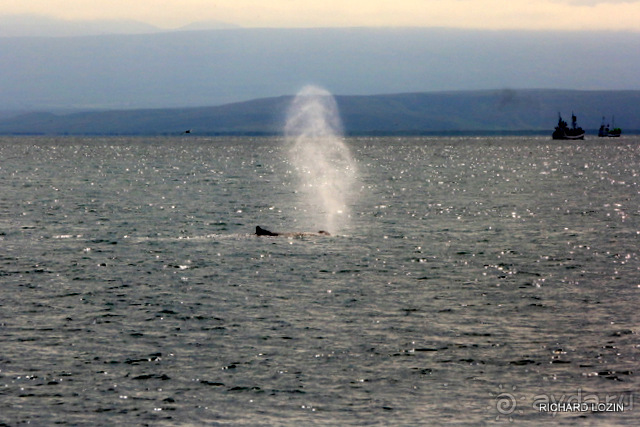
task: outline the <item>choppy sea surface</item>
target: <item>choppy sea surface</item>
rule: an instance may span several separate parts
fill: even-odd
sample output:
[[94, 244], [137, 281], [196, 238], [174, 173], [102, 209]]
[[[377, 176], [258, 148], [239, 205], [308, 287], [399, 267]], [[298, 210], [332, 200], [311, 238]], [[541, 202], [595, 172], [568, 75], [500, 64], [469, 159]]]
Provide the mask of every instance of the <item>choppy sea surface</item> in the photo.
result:
[[636, 425], [640, 414], [640, 339], [640, 138], [626, 135], [621, 138], [563, 142], [544, 137], [454, 138], [346, 138], [358, 166], [357, 189], [351, 203], [351, 219], [331, 236], [259, 237], [252, 234], [256, 225], [277, 231], [316, 231], [302, 228], [304, 209], [281, 138], [146, 138], [2, 137], [0, 145], [0, 425], [417, 425], [557, 422], [579, 425]]

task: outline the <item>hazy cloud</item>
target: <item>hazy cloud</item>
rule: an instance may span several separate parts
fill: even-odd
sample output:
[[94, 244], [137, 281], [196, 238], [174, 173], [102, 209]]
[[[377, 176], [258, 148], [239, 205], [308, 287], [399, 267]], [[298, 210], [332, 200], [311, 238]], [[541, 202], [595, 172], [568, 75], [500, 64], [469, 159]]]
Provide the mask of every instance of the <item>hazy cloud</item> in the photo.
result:
[[555, 3], [560, 3], [573, 5], [594, 6], [602, 4], [639, 4], [640, 0], [549, 0]]
[[220, 21], [245, 27], [259, 28], [332, 27], [399, 27], [403, 26], [495, 29], [568, 30], [617, 30], [640, 31], [640, 0], [511, 0], [507, 2], [503, 0], [399, 0], [392, 2], [388, 0], [347, 1], [341, 0], [273, 0], [261, 2], [249, 0], [164, 0], [159, 7], [157, 0], [99, 0], [70, 2], [66, 0], [3, 0], [0, 4], [0, 16], [24, 13], [37, 13], [70, 20], [131, 20], [143, 22], [166, 29], [175, 29], [197, 21]]

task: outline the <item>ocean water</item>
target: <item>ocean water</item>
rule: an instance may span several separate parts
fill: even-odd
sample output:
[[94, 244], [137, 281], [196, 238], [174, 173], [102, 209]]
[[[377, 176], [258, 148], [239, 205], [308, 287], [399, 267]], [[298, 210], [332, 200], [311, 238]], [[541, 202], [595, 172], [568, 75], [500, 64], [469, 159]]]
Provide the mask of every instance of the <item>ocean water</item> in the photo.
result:
[[593, 139], [576, 142], [551, 141], [548, 137], [452, 138], [346, 138], [358, 168], [348, 219], [329, 237], [258, 237], [252, 234], [256, 225], [277, 231], [308, 231], [309, 208], [296, 186], [296, 177], [281, 138], [78, 138], [0, 137], [0, 425], [417, 425], [563, 422], [576, 425], [637, 425], [639, 410], [640, 314], [640, 138], [626, 135], [619, 139]]

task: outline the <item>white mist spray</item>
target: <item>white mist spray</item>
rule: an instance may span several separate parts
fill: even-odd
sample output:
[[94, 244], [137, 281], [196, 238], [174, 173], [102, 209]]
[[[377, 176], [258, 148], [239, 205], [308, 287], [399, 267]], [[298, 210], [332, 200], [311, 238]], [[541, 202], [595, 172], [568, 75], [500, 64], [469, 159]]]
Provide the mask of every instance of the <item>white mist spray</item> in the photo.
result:
[[301, 209], [305, 218], [299, 218], [304, 226], [314, 230], [322, 228], [333, 233], [340, 231], [346, 225], [350, 217], [349, 206], [357, 172], [355, 163], [348, 148], [342, 140], [342, 126], [336, 102], [332, 95], [325, 90], [314, 86], [307, 86], [298, 93], [290, 107], [285, 129], [286, 139], [290, 146], [289, 154], [290, 160], [296, 171], [299, 179], [299, 192], [303, 197]]

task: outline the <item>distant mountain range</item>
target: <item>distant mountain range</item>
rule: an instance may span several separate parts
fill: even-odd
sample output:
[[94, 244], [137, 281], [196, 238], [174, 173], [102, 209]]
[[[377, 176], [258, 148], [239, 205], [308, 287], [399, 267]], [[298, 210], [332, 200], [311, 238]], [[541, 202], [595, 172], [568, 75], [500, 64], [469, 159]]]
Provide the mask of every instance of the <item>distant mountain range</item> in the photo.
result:
[[[476, 91], [440, 92], [361, 96], [335, 96], [346, 134], [357, 135], [472, 133], [510, 133], [525, 132], [550, 134], [557, 122], [559, 112], [568, 122], [573, 111], [578, 117], [578, 125], [595, 133], [604, 115], [608, 121], [615, 115], [615, 124], [623, 129], [623, 133], [640, 133], [640, 91], [577, 91], [555, 90], [487, 90]], [[63, 114], [43, 113], [29, 113], [0, 119], [0, 134], [111, 135], [178, 135], [187, 130], [196, 135], [277, 135], [282, 133], [293, 96], [281, 96], [211, 107], [158, 109], [140, 109], [80, 112]]]
[[76, 111], [203, 106], [218, 105], [295, 93], [306, 84], [316, 84], [335, 94], [364, 95], [506, 88], [550, 88], [608, 90], [640, 90], [640, 33], [622, 32], [560, 32], [461, 30], [437, 28], [341, 28], [273, 29], [248, 28], [189, 31], [154, 32], [144, 27], [145, 34], [117, 34], [74, 37], [0, 37], [2, 68], [0, 75], [0, 111]]
[[240, 28], [235, 25], [217, 21], [196, 22], [173, 30], [164, 29], [145, 23], [133, 20], [67, 20], [36, 14], [21, 14], [0, 16], [0, 37], [70, 37], [118, 34], [148, 34], [172, 31], [185, 31]]

